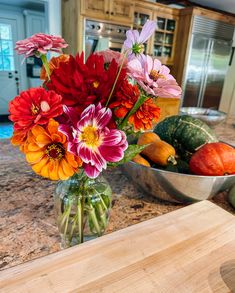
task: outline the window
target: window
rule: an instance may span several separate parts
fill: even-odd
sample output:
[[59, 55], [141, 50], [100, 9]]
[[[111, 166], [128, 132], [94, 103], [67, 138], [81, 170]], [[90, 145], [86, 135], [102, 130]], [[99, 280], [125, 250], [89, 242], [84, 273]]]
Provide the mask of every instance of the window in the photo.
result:
[[0, 23], [0, 71], [15, 71], [14, 58], [13, 44], [12, 35], [12, 31], [11, 26], [10, 24]]

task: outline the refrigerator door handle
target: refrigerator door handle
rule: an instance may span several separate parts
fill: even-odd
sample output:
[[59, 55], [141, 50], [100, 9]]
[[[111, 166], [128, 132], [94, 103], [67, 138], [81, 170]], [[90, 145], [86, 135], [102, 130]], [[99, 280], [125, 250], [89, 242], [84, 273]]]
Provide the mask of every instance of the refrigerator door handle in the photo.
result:
[[203, 102], [204, 98], [205, 90], [206, 89], [208, 69], [210, 58], [211, 52], [213, 47], [213, 43], [211, 39], [209, 39], [209, 41], [207, 49], [205, 61], [203, 69], [203, 77], [202, 84], [199, 95], [198, 100], [197, 108], [198, 107], [202, 107]]
[[229, 62], [229, 66], [231, 66], [233, 59], [235, 47], [232, 47], [232, 49]]

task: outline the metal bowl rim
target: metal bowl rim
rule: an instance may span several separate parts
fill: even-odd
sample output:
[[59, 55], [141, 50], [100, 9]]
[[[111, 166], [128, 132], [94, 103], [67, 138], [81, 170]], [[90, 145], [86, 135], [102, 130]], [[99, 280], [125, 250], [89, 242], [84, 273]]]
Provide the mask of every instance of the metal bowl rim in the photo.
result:
[[188, 174], [173, 172], [169, 171], [156, 168], [149, 167], [139, 164], [136, 163], [132, 161], [127, 162], [129, 163], [133, 163], [132, 164], [146, 168], [153, 170], [162, 171], [160, 172], [171, 174], [175, 174], [181, 176], [194, 177], [205, 178], [209, 179], [208, 178], [216, 179], [217, 178], [228, 178], [235, 177], [235, 174], [228, 175], [216, 176], [212, 176], [198, 175]]
[[[185, 110], [190, 109], [194, 109], [203, 110], [207, 111], [216, 112], [220, 114], [222, 115], [220, 116], [227, 116], [227, 113], [222, 111], [208, 108], [198, 107], [181, 107], [180, 110], [180, 112], [184, 113], [188, 115], [196, 115], [205, 116], [209, 116], [209, 115], [207, 115], [200, 113], [189, 113]], [[216, 116], [214, 117], [219, 117], [216, 115], [210, 115], [210, 116], [211, 117]]]

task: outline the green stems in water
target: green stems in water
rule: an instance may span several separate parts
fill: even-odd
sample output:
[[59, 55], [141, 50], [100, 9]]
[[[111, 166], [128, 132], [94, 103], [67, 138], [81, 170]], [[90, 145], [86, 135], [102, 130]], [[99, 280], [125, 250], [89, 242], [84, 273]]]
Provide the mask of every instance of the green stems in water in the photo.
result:
[[50, 80], [50, 73], [51, 75], [50, 71], [49, 64], [47, 60], [47, 58], [45, 54], [41, 54], [40, 57], [41, 59], [47, 74], [48, 80]]
[[67, 246], [71, 246], [72, 243], [82, 243], [88, 238], [92, 238], [93, 235], [100, 236], [102, 235], [106, 228], [108, 223], [108, 215], [109, 209], [111, 205], [111, 201], [107, 192], [108, 189], [102, 186], [103, 183], [95, 183], [93, 186], [91, 181], [88, 178], [84, 177], [80, 180], [79, 184], [72, 189], [68, 191], [67, 196], [63, 202], [62, 209], [62, 214], [59, 219], [60, 230], [63, 235], [64, 243]]

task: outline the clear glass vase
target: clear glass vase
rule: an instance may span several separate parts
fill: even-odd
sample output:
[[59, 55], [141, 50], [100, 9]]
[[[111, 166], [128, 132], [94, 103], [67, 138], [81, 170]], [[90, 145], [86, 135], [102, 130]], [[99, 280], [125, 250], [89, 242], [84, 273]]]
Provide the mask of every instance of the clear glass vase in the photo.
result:
[[111, 198], [112, 192], [110, 186], [103, 176], [100, 176], [95, 179], [88, 178], [82, 171], [81, 173], [76, 174], [66, 181], [60, 181], [57, 185], [56, 190], [54, 194], [56, 215], [58, 228], [61, 235], [62, 240], [61, 244], [63, 248], [72, 246], [94, 238], [103, 235], [108, 224], [111, 206]]

